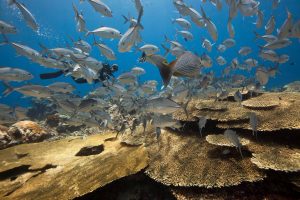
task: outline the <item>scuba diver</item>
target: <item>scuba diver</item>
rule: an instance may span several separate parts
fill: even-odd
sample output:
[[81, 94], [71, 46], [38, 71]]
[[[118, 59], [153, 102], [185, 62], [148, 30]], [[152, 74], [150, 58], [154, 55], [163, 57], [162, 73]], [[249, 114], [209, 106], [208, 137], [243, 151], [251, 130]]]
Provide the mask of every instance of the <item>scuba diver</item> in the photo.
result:
[[[118, 66], [117, 64], [113, 64], [111, 67], [108, 63], [103, 63], [103, 68], [99, 71], [99, 75], [98, 79], [96, 79], [95, 78], [94, 83], [104, 82], [102, 81], [109, 80], [110, 78], [114, 78], [114, 73], [118, 71]], [[44, 80], [47, 79], [51, 79], [56, 78], [60, 76], [69, 72], [69, 70], [59, 70], [59, 71], [48, 73], [46, 73], [40, 74], [40, 78]], [[87, 80], [83, 78], [76, 78], [72, 76], [71, 76], [74, 81], [79, 84], [82, 84], [87, 83]]]

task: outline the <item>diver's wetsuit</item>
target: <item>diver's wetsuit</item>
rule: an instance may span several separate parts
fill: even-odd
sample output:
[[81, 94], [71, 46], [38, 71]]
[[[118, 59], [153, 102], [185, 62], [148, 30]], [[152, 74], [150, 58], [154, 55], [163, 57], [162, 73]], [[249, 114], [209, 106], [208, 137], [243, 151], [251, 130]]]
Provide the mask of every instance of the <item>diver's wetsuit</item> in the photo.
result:
[[[114, 76], [113, 72], [114, 74], [117, 70], [118, 72], [118, 65], [115, 64], [111, 66], [109, 64], [105, 63], [99, 73], [99, 78], [94, 80], [94, 83], [102, 82], [111, 78], [111, 77], [115, 77]], [[40, 74], [40, 78], [43, 79], [51, 79], [56, 78], [64, 74], [69, 72], [69, 70], [64, 70], [66, 71], [60, 70], [56, 72], [55, 72]], [[76, 78], [72, 76], [72, 78], [76, 83], [81, 84], [87, 83], [87, 80], [83, 78], [76, 79]]]

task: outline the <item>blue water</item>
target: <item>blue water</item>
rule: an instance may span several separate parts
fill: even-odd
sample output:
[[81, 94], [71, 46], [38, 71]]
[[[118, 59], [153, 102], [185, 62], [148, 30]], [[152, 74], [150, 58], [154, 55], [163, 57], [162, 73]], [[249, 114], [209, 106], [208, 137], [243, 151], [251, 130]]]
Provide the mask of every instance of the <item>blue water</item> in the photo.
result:
[[[78, 0], [21, 0], [28, 8], [32, 12], [41, 28], [38, 33], [32, 31], [25, 23], [17, 9], [8, 6], [5, 0], [1, 0], [0, 5], [0, 19], [16, 26], [18, 30], [18, 34], [14, 35], [8, 35], [10, 40], [27, 45], [40, 51], [39, 42], [50, 48], [60, 47], [64, 47], [70, 42], [68, 35], [76, 39], [80, 37], [92, 43], [93, 41], [92, 37], [85, 38], [84, 35], [77, 32], [72, 5], [72, 1], [83, 13], [88, 30], [92, 30], [101, 26], [107, 26], [117, 28], [123, 33], [128, 29], [128, 24], [125, 24], [121, 15], [127, 15], [128, 13], [136, 18], [137, 16], [133, 1], [129, 0], [102, 0], [112, 9], [114, 17], [112, 18], [103, 17], [93, 9], [91, 5], [86, 1], [80, 4]], [[187, 4], [199, 11], [201, 3], [207, 14], [217, 26], [219, 34], [219, 38], [211, 53], [208, 54], [214, 59], [214, 66], [207, 71], [212, 70], [219, 75], [223, 68], [217, 65], [215, 60], [218, 55], [222, 55], [229, 63], [234, 58], [239, 56], [237, 52], [243, 46], [250, 46], [253, 50], [251, 54], [245, 58], [254, 58], [258, 60], [260, 64], [264, 64], [267, 66], [273, 66], [274, 64], [270, 62], [263, 62], [258, 56], [258, 49], [257, 45], [262, 43], [254, 42], [254, 36], [253, 31], [255, 30], [259, 33], [264, 33], [264, 28], [257, 30], [254, 24], [256, 17], [244, 17], [239, 14], [233, 21], [236, 33], [235, 39], [237, 43], [234, 47], [229, 49], [224, 53], [219, 53], [215, 47], [230, 36], [227, 31], [228, 7], [223, 0], [223, 9], [220, 13], [211, 3], [202, 4], [200, 0], [185, 0]], [[144, 15], [142, 19], [142, 23], [145, 29], [142, 32], [142, 36], [145, 43], [151, 43], [159, 46], [164, 40], [164, 35], [167, 35], [170, 39], [175, 39], [176, 30], [180, 30], [180, 27], [171, 23], [171, 19], [179, 17], [171, 0], [142, 0], [144, 7]], [[24, 57], [18, 56], [13, 48], [9, 46], [0, 46], [0, 66], [18, 67], [29, 71], [36, 77], [28, 83], [47, 85], [57, 81], [62, 81], [69, 82], [77, 87], [76, 94], [84, 95], [98, 85], [77, 84], [69, 77], [65, 77], [49, 80], [39, 80], [39, 74], [54, 71], [53, 69], [48, 69], [33, 63]], [[286, 48], [276, 51], [278, 54], [288, 54], [290, 57], [290, 61], [280, 66], [280, 74], [270, 80], [267, 86], [269, 88], [282, 86], [287, 83], [300, 79], [300, 56], [299, 58], [300, 44], [298, 39], [292, 39], [293, 44]], [[159, 73], [156, 67], [146, 63], [139, 64], [137, 61], [141, 54], [140, 52], [119, 53], [117, 50], [117, 40], [113, 41], [105, 40], [105, 43], [115, 51], [118, 59], [110, 63], [116, 63], [120, 66], [118, 74], [128, 71], [134, 66], [140, 66], [144, 68], [147, 73], [141, 77], [141, 82], [147, 80], [154, 79], [161, 83]], [[273, 13], [277, 21], [276, 28], [280, 27], [287, 15], [285, 9], [288, 8], [293, 15], [295, 21], [300, 19], [300, 2], [297, 0], [283, 0], [277, 9], [272, 10], [272, 0], [267, 1], [263, 0], [260, 6], [265, 16], [264, 25]], [[191, 31], [194, 36], [194, 41], [186, 42], [179, 36], [178, 41], [186, 46], [186, 48], [201, 55], [204, 51], [201, 45], [201, 38], [207, 38], [212, 41], [207, 31], [193, 24]], [[27, 106], [31, 100], [15, 92], [8, 97], [1, 99], [1, 103], [6, 103], [13, 106], [20, 105]], [[105, 60], [99, 53], [98, 49], [94, 46], [91, 56], [103, 61]], [[170, 61], [175, 58], [169, 55], [168, 60]], [[14, 83], [14, 87], [25, 83]], [[1, 84], [0, 91], [4, 89]], [[159, 53], [164, 53], [162, 48]], [[241, 62], [244, 58], [238, 58]], [[294, 66], [289, 64], [294, 62]]]

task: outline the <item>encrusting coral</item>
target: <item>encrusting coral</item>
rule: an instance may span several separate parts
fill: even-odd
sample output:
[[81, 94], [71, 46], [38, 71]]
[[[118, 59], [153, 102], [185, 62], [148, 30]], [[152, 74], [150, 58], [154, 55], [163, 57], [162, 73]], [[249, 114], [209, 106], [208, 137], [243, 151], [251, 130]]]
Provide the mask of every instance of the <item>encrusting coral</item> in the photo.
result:
[[238, 185], [242, 182], [253, 182], [263, 180], [265, 176], [262, 170], [258, 169], [254, 164], [252, 164], [249, 157], [242, 159], [237, 151], [224, 158], [222, 155], [222, 148], [208, 143], [204, 138], [176, 133], [172, 133], [164, 130], [161, 135], [158, 141], [151, 144], [147, 147], [150, 159], [149, 166], [146, 170], [146, 174], [157, 181], [166, 185], [181, 186], [196, 186], [210, 188], [215, 188], [227, 186]]
[[47, 138], [49, 134], [48, 134], [46, 130], [37, 123], [32, 121], [19, 121], [11, 126], [8, 131], [8, 133], [11, 137], [13, 140], [23, 142], [21, 143], [32, 142], [36, 142], [41, 141], [46, 138]]
[[[211, 144], [219, 146], [235, 147], [234, 146], [223, 134], [214, 134], [212, 135], [207, 135], [206, 137], [206, 141]], [[243, 138], [239, 138], [242, 145], [244, 146], [249, 144], [251, 142], [247, 139]]]

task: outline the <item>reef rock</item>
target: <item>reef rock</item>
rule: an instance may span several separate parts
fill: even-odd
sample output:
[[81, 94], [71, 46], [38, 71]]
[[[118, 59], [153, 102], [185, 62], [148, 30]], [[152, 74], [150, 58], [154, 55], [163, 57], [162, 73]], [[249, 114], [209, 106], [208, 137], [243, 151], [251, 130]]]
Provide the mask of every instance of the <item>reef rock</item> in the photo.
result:
[[263, 180], [265, 176], [264, 172], [257, 167], [250, 161], [250, 157], [246, 156], [242, 160], [237, 150], [227, 155], [223, 155], [223, 147], [216, 146], [208, 143], [204, 138], [200, 138], [193, 135], [187, 135], [183, 133], [172, 133], [168, 131], [162, 131], [161, 135], [158, 141], [153, 143], [148, 146], [150, 161], [149, 166], [146, 170], [146, 174], [157, 181], [166, 185], [181, 186], [198, 186], [208, 188], [215, 188], [227, 186], [238, 185], [243, 182], [253, 182]]
[[76, 137], [68, 138], [56, 141], [27, 144], [24, 144], [8, 148], [4, 150], [0, 151], [0, 199], [41, 199], [45, 200], [50, 199], [60, 199], [58, 200], [71, 199], [81, 196], [120, 178], [136, 173], [144, 168], [148, 165], [148, 156], [144, 146], [132, 146], [124, 145], [117, 139], [115, 139], [115, 133], [104, 133], [106, 134], [88, 136], [84, 139]]
[[8, 134], [8, 132], [7, 134], [8, 128], [4, 126], [0, 125], [0, 149], [6, 148], [9, 144], [11, 140], [11, 138]]
[[42, 127], [37, 123], [32, 121], [19, 121], [11, 126], [8, 131], [9, 136], [14, 140], [22, 143], [39, 142], [50, 137], [52, 135], [49, 133]]

